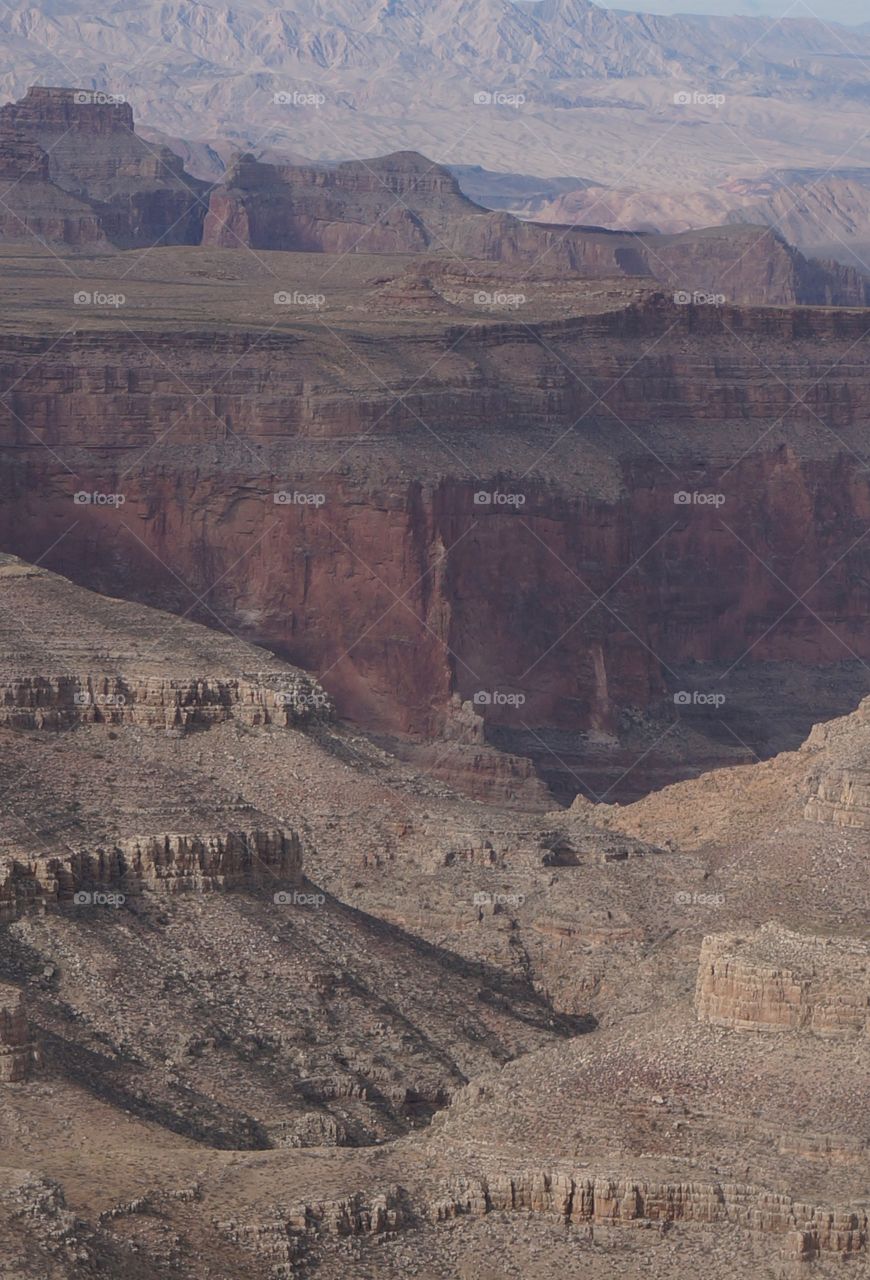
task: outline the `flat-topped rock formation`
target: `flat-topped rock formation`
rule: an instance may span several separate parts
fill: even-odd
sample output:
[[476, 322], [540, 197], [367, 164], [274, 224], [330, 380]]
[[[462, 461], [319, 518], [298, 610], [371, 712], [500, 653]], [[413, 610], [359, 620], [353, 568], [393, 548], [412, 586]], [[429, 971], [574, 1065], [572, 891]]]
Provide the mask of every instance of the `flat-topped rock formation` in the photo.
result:
[[[199, 243], [206, 206], [201, 197], [207, 185], [185, 173], [181, 160], [167, 148], [147, 143], [135, 133], [131, 105], [110, 95], [84, 89], [32, 86], [23, 100], [0, 107], [0, 166], [8, 168], [29, 147], [36, 154], [26, 181], [9, 191], [9, 206], [0, 227], [2, 239], [26, 241], [30, 232], [42, 240], [81, 249], [94, 245], [131, 247], [152, 244], [192, 244]], [[40, 185], [33, 184], [35, 170], [43, 171]]]
[[713, 935], [703, 939], [695, 1000], [699, 1019], [716, 1025], [754, 1031], [797, 1030], [827, 1036], [870, 1034], [870, 945], [855, 939], [804, 936], [769, 923], [752, 935]]
[[0, 233], [2, 240], [64, 244], [76, 249], [185, 244], [216, 248], [333, 253], [434, 254], [448, 261], [485, 261], [526, 268], [533, 274], [599, 279], [618, 276], [650, 279], [688, 297], [770, 305], [866, 306], [870, 285], [862, 272], [831, 262], [808, 260], [769, 227], [725, 226], [673, 235], [523, 222], [507, 213], [488, 211], [464, 196], [452, 172], [413, 150], [328, 166], [267, 164], [247, 152], [234, 157], [221, 184], [213, 188], [185, 172], [182, 160], [166, 147], [147, 142], [135, 133], [131, 104], [100, 91], [35, 85], [22, 100], [0, 107], [0, 172], [26, 173], [29, 180], [10, 183]]
[[235, 158], [222, 184], [211, 191], [202, 240], [206, 246], [334, 253], [429, 253], [454, 261], [497, 262], [507, 267], [525, 265], [531, 274], [556, 275], [567, 272], [591, 279], [621, 276], [647, 277], [690, 297], [720, 297], [735, 302], [775, 305], [814, 304], [864, 306], [870, 296], [870, 283], [860, 272], [834, 264], [808, 261], [772, 229], [749, 226], [715, 228], [672, 236], [531, 223], [480, 207], [464, 196], [450, 171], [413, 151], [321, 168], [264, 164], [248, 154]]

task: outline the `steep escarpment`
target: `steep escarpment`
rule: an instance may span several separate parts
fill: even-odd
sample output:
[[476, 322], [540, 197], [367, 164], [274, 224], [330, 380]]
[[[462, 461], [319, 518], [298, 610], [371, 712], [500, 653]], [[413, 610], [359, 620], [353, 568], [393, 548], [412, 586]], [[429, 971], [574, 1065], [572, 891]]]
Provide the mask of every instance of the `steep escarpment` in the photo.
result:
[[[685, 307], [654, 298], [566, 321], [421, 321], [388, 343], [342, 316], [279, 333], [130, 333], [124, 327], [45, 339], [13, 334], [3, 340], [5, 462], [0, 530], [5, 546], [94, 587], [222, 623], [322, 677], [340, 712], [383, 732], [449, 736], [481, 727], [516, 752], [574, 760], [578, 742], [548, 734], [594, 734], [605, 777], [619, 776], [679, 715], [670, 778], [690, 732], [706, 735], [705, 759], [733, 760], [744, 742], [762, 754], [800, 743], [822, 704], [833, 716], [866, 693], [866, 529], [870, 495], [861, 457], [861, 422], [870, 405], [870, 384], [854, 352], [865, 330], [863, 312]], [[658, 726], [626, 755], [618, 751], [636, 713]], [[566, 768], [559, 783], [570, 796], [579, 786]], [[43, 695], [21, 689], [22, 710]], [[165, 695], [145, 690], [136, 707]]]
[[76, 248], [199, 243], [205, 211], [201, 196], [207, 185], [185, 173], [182, 162], [168, 148], [149, 144], [134, 132], [132, 107], [122, 99], [92, 90], [32, 86], [23, 100], [0, 107], [0, 160], [5, 174], [15, 179], [6, 190], [0, 234], [4, 240], [53, 242]]
[[210, 192], [202, 244], [215, 247], [348, 253], [430, 253], [453, 260], [526, 266], [530, 274], [557, 276], [567, 272], [589, 279], [623, 276], [647, 277], [681, 293], [738, 302], [775, 305], [816, 304], [864, 306], [870, 296], [870, 283], [859, 271], [806, 259], [772, 229], [752, 226], [721, 227], [674, 236], [605, 230], [594, 226], [552, 226], [521, 221], [506, 213], [491, 212], [466, 199], [450, 171], [414, 152], [321, 168], [269, 165], [247, 154], [236, 158], [222, 184]]
[[698, 1017], [713, 1024], [747, 1030], [799, 1029], [823, 1036], [867, 1034], [870, 1029], [870, 949], [858, 940], [803, 936], [768, 923], [754, 936], [721, 935], [705, 938], [701, 951], [696, 998]]

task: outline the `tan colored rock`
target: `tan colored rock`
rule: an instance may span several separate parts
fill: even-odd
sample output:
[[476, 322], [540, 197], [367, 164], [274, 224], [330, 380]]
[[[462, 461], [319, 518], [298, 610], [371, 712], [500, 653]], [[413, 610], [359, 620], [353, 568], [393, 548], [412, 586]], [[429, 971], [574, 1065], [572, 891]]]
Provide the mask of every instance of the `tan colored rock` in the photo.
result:
[[861, 940], [804, 936], [767, 923], [753, 935], [728, 934], [707, 936], [702, 943], [695, 1000], [698, 1017], [703, 1021], [740, 1030], [802, 1030], [828, 1036], [852, 1034], [866, 1035], [870, 1026], [870, 950]]

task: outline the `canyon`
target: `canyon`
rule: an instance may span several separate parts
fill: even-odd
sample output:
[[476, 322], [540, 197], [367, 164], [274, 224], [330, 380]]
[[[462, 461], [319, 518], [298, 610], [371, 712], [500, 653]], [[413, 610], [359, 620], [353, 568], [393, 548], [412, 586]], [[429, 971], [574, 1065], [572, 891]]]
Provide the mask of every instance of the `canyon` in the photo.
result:
[[[330, 254], [272, 253], [260, 264], [249, 251], [177, 248], [128, 262], [124, 253], [79, 264], [73, 286], [53, 258], [8, 256], [4, 287], [17, 319], [2, 335], [2, 541], [8, 550], [60, 570], [85, 585], [223, 625], [321, 677], [341, 716], [396, 739], [441, 741], [456, 770], [480, 741], [535, 760], [560, 798], [605, 792], [644, 751], [646, 759], [626, 778], [629, 796], [697, 769], [797, 746], [818, 717], [842, 714], [867, 693], [867, 487], [861, 426], [868, 401], [864, 312], [848, 308], [755, 308], [680, 302], [645, 280], [526, 279], [520, 270], [486, 264], [477, 275], [427, 259], [353, 253], [330, 276]], [[499, 292], [524, 297], [516, 308], [490, 305]]]
[[[215, 164], [211, 182], [194, 176], [162, 139], [137, 130], [129, 103], [86, 84], [81, 90], [39, 85], [0, 110], [0, 1255], [10, 1280], [547, 1280], [686, 1280], [831, 1280], [867, 1269], [870, 1040], [870, 561], [868, 281], [861, 266], [805, 256], [768, 223], [643, 232], [523, 220], [470, 199], [462, 175], [405, 146], [373, 159], [321, 158], [323, 118], [288, 159], [238, 111], [236, 154], [196, 137], [180, 151]], [[434, 22], [462, 80], [492, 39], [549, 83], [552, 58], [583, 67], [584, 95], [618, 68], [652, 78], [696, 64], [708, 33], [695, 19], [641, 21], [578, 1], [432, 6], [379, 11], [370, 39], [344, 44], [341, 11], [293, 36], [300, 58], [358, 76], [391, 66], [389, 32]], [[249, 39], [279, 69], [293, 14], [264, 34], [250, 6], [165, 11], [183, 58], [231, 38], [236, 59], [212, 93], [211, 118], [240, 91]], [[828, 39], [809, 21], [768, 39], [753, 25], [710, 22], [725, 50], [752, 32], [744, 89], [783, 58], [806, 94], [842, 105], [822, 67]], [[22, 53], [37, 30], [62, 50], [76, 1], [44, 23], [10, 10]], [[183, 66], [166, 126], [188, 120], [195, 66]], [[113, 7], [85, 36], [108, 52], [117, 32]], [[595, 59], [565, 33], [595, 35]], [[500, 175], [503, 194], [535, 181]]]
[[218, 623], [319, 675], [339, 711], [470, 793], [537, 804], [616, 792], [626, 798], [703, 768], [798, 746], [816, 720], [848, 711], [867, 690], [865, 523], [869, 506], [862, 441], [866, 279], [857, 271], [809, 261], [764, 227], [716, 228], [674, 236], [627, 236], [594, 229], [535, 226], [473, 204], [450, 172], [412, 153], [328, 167], [270, 165], [242, 155], [219, 185], [196, 183], [172, 154], [140, 141], [129, 106], [80, 91], [34, 87], [21, 102], [0, 108], [0, 151], [8, 170], [2, 345], [2, 545], [93, 587]]
[[[866, 1261], [868, 1003], [866, 838], [854, 823], [807, 807], [820, 778], [868, 755], [869, 701], [776, 760], [713, 772], [622, 807], [587, 802], [540, 814], [471, 801], [340, 722], [320, 686], [267, 651], [175, 615], [90, 592], [45, 569], [5, 555], [0, 564], [3, 921], [0, 925], [0, 1230], [10, 1274], [66, 1280], [85, 1265], [97, 1276], [274, 1279], [302, 1276], [490, 1275], [507, 1247], [513, 1275], [545, 1276], [556, 1259], [567, 1274], [675, 1277], [689, 1263], [713, 1276], [850, 1273]], [[267, 716], [254, 685], [288, 692], [289, 719]], [[691, 826], [704, 806], [711, 825]]]

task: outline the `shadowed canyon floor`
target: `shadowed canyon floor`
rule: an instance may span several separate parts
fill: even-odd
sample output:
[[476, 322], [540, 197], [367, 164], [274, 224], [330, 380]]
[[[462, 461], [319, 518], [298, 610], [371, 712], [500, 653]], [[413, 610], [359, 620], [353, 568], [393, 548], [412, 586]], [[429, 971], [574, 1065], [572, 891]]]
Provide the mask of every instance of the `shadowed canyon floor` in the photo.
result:
[[7, 556], [0, 565], [0, 815], [0, 1239], [9, 1276], [285, 1280], [290, 1277], [547, 1277], [659, 1276], [770, 1277], [857, 1275], [866, 1267], [870, 957], [867, 940], [870, 704], [814, 730], [801, 750], [678, 784], [625, 807], [590, 802], [541, 813], [468, 799], [336, 720], [333, 703], [313, 679], [261, 649], [179, 617], [89, 592], [44, 569]]

